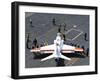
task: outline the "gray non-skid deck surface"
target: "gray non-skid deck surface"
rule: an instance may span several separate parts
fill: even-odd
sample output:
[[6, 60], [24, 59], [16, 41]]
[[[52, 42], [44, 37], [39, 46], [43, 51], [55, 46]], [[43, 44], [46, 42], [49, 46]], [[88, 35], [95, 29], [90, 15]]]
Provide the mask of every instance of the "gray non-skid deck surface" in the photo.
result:
[[70, 29], [68, 33], [67, 34], [67, 30], [65, 34], [66, 34], [66, 39], [73, 40], [76, 38], [77, 38], [83, 33], [81, 31], [77, 31], [77, 30]]
[[[89, 48], [89, 42], [84, 40], [84, 33], [87, 33], [89, 39], [89, 16], [87, 15], [77, 15], [61, 14], [53, 14], [39, 13], [25, 12], [25, 36], [26, 34], [25, 39], [25, 43], [27, 40], [27, 34], [30, 33], [30, 40], [34, 40], [35, 37], [37, 39], [39, 44], [43, 44], [44, 42], [48, 42], [48, 44], [53, 44], [55, 37], [56, 39], [57, 30], [58, 32], [58, 27], [61, 23], [61, 25], [66, 24], [66, 30], [65, 32], [68, 32], [68, 30], [72, 29], [76, 29], [71, 31], [68, 33], [66, 33], [66, 39], [67, 37], [71, 39], [75, 37], [76, 37], [75, 40], [66, 40], [65, 43], [70, 45], [70, 43], [73, 43], [79, 45], [80, 47], [84, 45], [84, 46], [86, 49]], [[30, 52], [30, 50], [26, 48], [25, 49], [25, 66], [26, 68], [43, 67], [52, 67], [56, 66], [56, 63], [54, 59], [50, 59], [46, 61], [42, 62], [41, 63], [41, 59], [34, 59], [34, 54]], [[78, 65], [88, 65], [89, 63], [89, 59], [85, 58], [79, 58], [79, 60], [75, 62], [75, 63], [71, 65], [73, 66]], [[55, 27], [52, 23], [52, 20], [54, 17], [57, 25]], [[81, 30], [83, 33], [77, 37], [76, 36], [81, 32], [77, 31], [76, 31], [74, 30]], [[64, 30], [62, 25], [61, 30], [61, 32], [64, 32]], [[29, 20], [30, 22], [30, 18], [32, 21], [32, 25], [31, 27]], [[63, 62], [67, 64], [64, 65], [69, 66], [67, 65], [68, 61]], [[31, 47], [32, 43], [32, 41], [30, 44]], [[75, 25], [78, 27], [73, 27]]]

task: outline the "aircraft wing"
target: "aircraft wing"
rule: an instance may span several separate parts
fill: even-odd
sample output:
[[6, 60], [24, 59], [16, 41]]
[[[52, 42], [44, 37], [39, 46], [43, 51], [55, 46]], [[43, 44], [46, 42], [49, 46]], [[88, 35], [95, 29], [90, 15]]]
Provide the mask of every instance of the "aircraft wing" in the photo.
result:
[[[35, 49], [30, 50], [30, 52], [35, 52], [48, 53], [53, 53], [55, 48], [55, 45], [53, 44], [51, 45], [49, 45], [38, 48], [33, 48]], [[74, 53], [75, 51], [82, 52], [83, 52], [83, 49], [81, 48], [79, 48], [72, 46], [64, 44], [63, 43], [62, 49], [62, 53]]]
[[35, 52], [48, 53], [53, 53], [55, 48], [54, 44], [50, 45], [49, 45], [38, 48], [32, 49], [31, 52]]
[[82, 52], [84, 50], [81, 48], [79, 48], [72, 46], [64, 44], [62, 48], [62, 53], [74, 53], [75, 51]]

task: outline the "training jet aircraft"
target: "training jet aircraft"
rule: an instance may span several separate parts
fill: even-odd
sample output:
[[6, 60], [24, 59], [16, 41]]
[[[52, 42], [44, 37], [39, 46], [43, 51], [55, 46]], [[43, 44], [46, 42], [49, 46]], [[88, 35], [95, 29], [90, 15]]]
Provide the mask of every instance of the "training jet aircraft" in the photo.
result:
[[49, 45], [38, 48], [31, 49], [30, 52], [35, 52], [46, 53], [50, 53], [48, 54], [52, 53], [52, 54], [40, 60], [43, 61], [47, 60], [53, 58], [60, 60], [59, 59], [61, 58], [65, 60], [71, 60], [71, 58], [65, 56], [61, 53], [65, 53], [67, 54], [70, 53], [81, 52], [85, 51], [81, 48], [79, 48], [72, 46], [64, 44], [64, 41], [61, 37], [61, 33], [57, 33], [56, 39], [54, 40], [54, 44]]

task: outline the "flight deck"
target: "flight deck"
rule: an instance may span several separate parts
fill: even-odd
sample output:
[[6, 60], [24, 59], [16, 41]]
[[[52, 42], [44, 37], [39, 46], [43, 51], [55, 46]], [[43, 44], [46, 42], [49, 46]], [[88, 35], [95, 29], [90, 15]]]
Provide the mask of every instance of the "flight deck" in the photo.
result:
[[[59, 14], [41, 13], [29, 12], [25, 12], [25, 46], [25, 68], [36, 68], [45, 67], [49, 67], [66, 66], [64, 67], [71, 66], [76, 66], [89, 65], [89, 15], [85, 15], [69, 14]], [[41, 59], [42, 58], [43, 58], [50, 55], [50, 54], [32, 53], [31, 54], [30, 49], [38, 47], [36, 48], [38, 48], [42, 46], [49, 45], [54, 43], [54, 39], [56, 38], [57, 32], [58, 32], [62, 33], [62, 37], [63, 37], [65, 41], [64, 42], [65, 44], [73, 46], [82, 48], [84, 49], [84, 53], [83, 54], [79, 53], [75, 53], [67, 54], [64, 55], [71, 58], [71, 60], [65, 60], [61, 59], [60, 62], [60, 64], [57, 64], [56, 59], [53, 59], [53, 58], [42, 62]], [[35, 43], [37, 43], [35, 46], [34, 42], [34, 40], [36, 41]]]

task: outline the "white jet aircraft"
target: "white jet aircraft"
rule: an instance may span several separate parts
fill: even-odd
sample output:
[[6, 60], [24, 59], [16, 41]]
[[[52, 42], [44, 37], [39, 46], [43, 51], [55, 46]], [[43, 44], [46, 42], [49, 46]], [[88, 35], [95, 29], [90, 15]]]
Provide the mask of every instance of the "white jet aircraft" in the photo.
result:
[[82, 48], [78, 48], [73, 46], [67, 45], [63, 43], [64, 41], [65, 40], [61, 39], [61, 33], [57, 33], [57, 36], [55, 40], [54, 39], [54, 44], [45, 46], [38, 48], [36, 48], [29, 51], [31, 52], [35, 52], [46, 53], [50, 53], [48, 54], [52, 53], [52, 54], [40, 60], [43, 61], [53, 58], [57, 59], [61, 58], [66, 60], [70, 60], [72, 59], [61, 54], [63, 53], [67, 53], [65, 54], [70, 53], [79, 52], [83, 52], [83, 49]]

